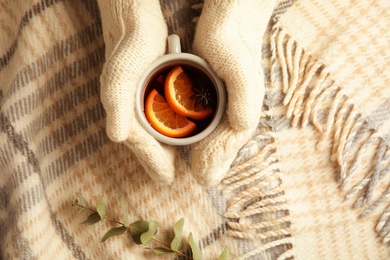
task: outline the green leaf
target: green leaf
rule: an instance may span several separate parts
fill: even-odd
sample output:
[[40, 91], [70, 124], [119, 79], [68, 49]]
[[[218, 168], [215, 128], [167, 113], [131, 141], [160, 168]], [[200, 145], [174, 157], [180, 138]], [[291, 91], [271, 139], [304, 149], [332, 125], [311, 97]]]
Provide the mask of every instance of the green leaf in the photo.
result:
[[121, 196], [120, 201], [120, 203], [123, 213], [124, 222], [123, 222], [126, 227], [129, 225], [129, 218], [128, 216], [126, 203], [124, 197], [125, 196]]
[[109, 238], [115, 236], [121, 235], [126, 231], [127, 227], [123, 226], [121, 226], [119, 227], [113, 228], [108, 231], [104, 236], [101, 241], [102, 242], [106, 241]]
[[146, 246], [151, 240], [156, 233], [157, 232], [158, 224], [156, 221], [150, 221], [149, 224], [149, 228], [147, 232], [141, 234], [140, 239], [141, 243]]
[[88, 207], [88, 205], [86, 201], [82, 195], [80, 195], [79, 198], [78, 202], [79, 204], [80, 205], [84, 207]]
[[99, 198], [98, 202], [97, 203], [97, 207], [96, 205], [97, 212], [102, 220], [104, 219], [106, 214], [105, 205], [102, 199], [103, 198]]
[[100, 221], [101, 220], [100, 215], [96, 212], [95, 212], [90, 215], [89, 216], [85, 221], [80, 224], [83, 224], [92, 225]]
[[141, 239], [141, 235], [149, 230], [149, 222], [145, 221], [138, 221], [129, 225], [130, 229], [130, 233], [129, 231], [131, 237], [136, 244], [142, 244]]
[[170, 245], [172, 250], [176, 251], [181, 249], [183, 245], [182, 240], [182, 232], [184, 224], [184, 220], [182, 217], [174, 226], [174, 232], [175, 236]]
[[190, 233], [188, 239], [188, 241], [190, 245], [193, 257], [194, 260], [202, 260], [202, 254], [200, 249], [198, 245], [195, 241], [193, 237], [192, 233]]
[[87, 210], [87, 208], [86, 207], [82, 207], [77, 213], [76, 216], [79, 215]]
[[174, 253], [176, 252], [172, 250], [167, 248], [161, 247], [157, 247], [155, 248], [151, 248], [151, 249], [155, 254], [159, 255], [164, 254]]
[[82, 208], [77, 212], [76, 216], [77, 216], [84, 212], [88, 209], [86, 200], [80, 195], [80, 197], [73, 200], [72, 205], [73, 206], [79, 206]]
[[228, 248], [225, 248], [224, 250], [219, 257], [218, 260], [230, 260], [230, 253]]

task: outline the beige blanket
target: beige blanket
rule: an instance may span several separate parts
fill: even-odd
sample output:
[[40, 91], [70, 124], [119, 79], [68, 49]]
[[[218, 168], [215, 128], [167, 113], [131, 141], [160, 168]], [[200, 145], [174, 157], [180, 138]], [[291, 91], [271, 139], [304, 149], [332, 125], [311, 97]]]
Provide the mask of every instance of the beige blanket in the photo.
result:
[[[390, 255], [388, 243], [390, 236], [388, 177], [390, 158], [389, 140], [390, 120], [389, 82], [390, 40], [388, 29], [390, 22], [389, 1], [337, 1], [293, 0], [281, 1], [276, 9], [264, 42], [263, 61], [267, 84], [264, 114], [255, 137], [239, 153], [228, 174], [218, 187], [207, 190], [198, 185], [190, 173], [189, 147], [177, 147], [176, 180], [171, 186], [164, 186], [152, 182], [129, 150], [123, 145], [110, 142], [105, 133], [105, 114], [99, 98], [99, 78], [104, 60], [104, 48], [99, 11], [95, 0], [45, 0], [13, 1], [1, 0], [0, 8], [0, 259], [185, 259], [177, 254], [157, 256], [144, 246], [135, 244], [125, 235], [113, 237], [101, 244], [102, 235], [117, 224], [107, 219], [91, 226], [80, 224], [90, 213], [77, 214], [79, 208], [71, 206], [73, 199], [82, 195], [94, 210], [100, 197], [105, 201], [107, 218], [123, 221], [123, 213], [118, 199], [124, 196], [130, 221], [153, 220], [159, 223], [157, 239], [169, 244], [174, 236], [172, 228], [181, 217], [185, 220], [183, 235], [186, 241], [190, 231], [203, 252], [203, 259], [217, 259], [224, 248], [229, 248], [232, 259], [388, 259]], [[184, 51], [190, 51], [195, 25], [191, 20], [200, 14], [199, 1], [165, 1], [160, 2], [170, 31], [180, 34]], [[189, 255], [187, 248], [183, 248], [183, 253]]]
[[270, 116], [280, 115], [280, 121], [276, 126], [278, 152], [285, 178], [283, 178], [294, 229], [294, 247], [297, 255], [304, 259], [388, 259], [390, 255], [388, 244], [390, 237], [390, 199], [389, 195], [390, 181], [390, 149], [389, 145], [390, 123], [389, 117], [390, 99], [390, 73], [388, 65], [390, 60], [390, 34], [388, 28], [390, 21], [390, 1], [316, 1], [300, 0], [274, 25], [271, 40], [272, 63], [271, 76], [275, 83], [270, 93], [282, 99], [279, 103], [275, 102]]

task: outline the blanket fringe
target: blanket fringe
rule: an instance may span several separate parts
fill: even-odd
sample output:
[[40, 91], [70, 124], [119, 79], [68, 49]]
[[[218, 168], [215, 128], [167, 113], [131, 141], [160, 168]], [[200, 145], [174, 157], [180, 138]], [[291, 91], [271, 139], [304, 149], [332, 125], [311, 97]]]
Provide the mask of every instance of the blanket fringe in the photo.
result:
[[291, 223], [288, 206], [284, 195], [284, 191], [281, 186], [282, 182], [279, 173], [278, 161], [275, 155], [276, 149], [274, 144], [275, 138], [271, 131], [266, 134], [259, 134], [241, 150], [237, 157], [238, 163], [234, 164], [222, 182], [223, 188], [222, 192], [227, 199], [228, 205], [224, 216], [229, 220], [228, 223], [229, 228], [227, 232], [230, 236], [242, 239], [262, 241], [262, 245], [253, 249], [238, 258], [245, 259], [263, 253], [272, 248], [277, 248], [277, 252], [280, 252], [278, 259], [282, 259], [293, 258], [292, 248], [291, 227]]
[[284, 95], [283, 105], [287, 106], [287, 117], [291, 119], [291, 125], [295, 127], [300, 126], [305, 127], [310, 123], [322, 134], [316, 148], [321, 149], [326, 142], [331, 141], [333, 145], [331, 149], [331, 159], [337, 162], [339, 169], [338, 179], [342, 189], [346, 191], [346, 198], [355, 198], [354, 208], [364, 208], [361, 217], [365, 217], [382, 207], [383, 212], [379, 219], [376, 229], [382, 238], [384, 243], [390, 241], [390, 175], [390, 147], [384, 138], [368, 121], [358, 110], [343, 91], [332, 78], [327, 65], [306, 52], [301, 45], [279, 27], [275, 26], [272, 30], [271, 49], [272, 58], [271, 77], [273, 84], [281, 76], [282, 88]]

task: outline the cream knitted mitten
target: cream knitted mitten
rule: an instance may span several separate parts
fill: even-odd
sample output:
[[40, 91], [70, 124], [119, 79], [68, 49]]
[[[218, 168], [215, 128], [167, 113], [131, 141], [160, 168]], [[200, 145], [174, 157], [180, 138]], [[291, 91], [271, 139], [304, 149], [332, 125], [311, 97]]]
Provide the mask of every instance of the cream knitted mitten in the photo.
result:
[[212, 186], [218, 184], [229, 169], [239, 150], [252, 136], [259, 122], [265, 90], [264, 83], [264, 75], [261, 64], [262, 39], [277, 1], [275, 0], [205, 0], [202, 12], [197, 25], [193, 48], [194, 52], [208, 61], [219, 77], [224, 80], [228, 92], [227, 114], [220, 125], [208, 138], [193, 146], [192, 155], [192, 172], [200, 184], [207, 186]]
[[152, 179], [164, 183], [171, 183], [174, 178], [174, 151], [172, 147], [163, 145], [148, 134], [137, 121], [134, 104], [135, 90], [138, 80], [143, 72], [155, 59], [164, 54], [166, 48], [167, 30], [158, 0], [119, 0], [115, 1], [99, 0], [103, 29], [103, 34], [106, 47], [105, 55], [106, 59], [101, 76], [101, 99], [107, 115], [106, 127], [109, 138], [116, 142], [124, 142], [133, 152]]

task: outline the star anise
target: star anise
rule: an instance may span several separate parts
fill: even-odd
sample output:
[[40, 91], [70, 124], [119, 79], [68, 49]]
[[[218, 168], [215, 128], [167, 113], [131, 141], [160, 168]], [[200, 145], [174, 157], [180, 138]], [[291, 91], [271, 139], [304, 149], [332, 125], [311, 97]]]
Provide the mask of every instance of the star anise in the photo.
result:
[[201, 104], [202, 104], [205, 109], [207, 109], [211, 104], [211, 96], [210, 89], [204, 87], [200, 85], [194, 85], [192, 88], [192, 89], [194, 93], [190, 97], [191, 100], [195, 100], [195, 107]]

